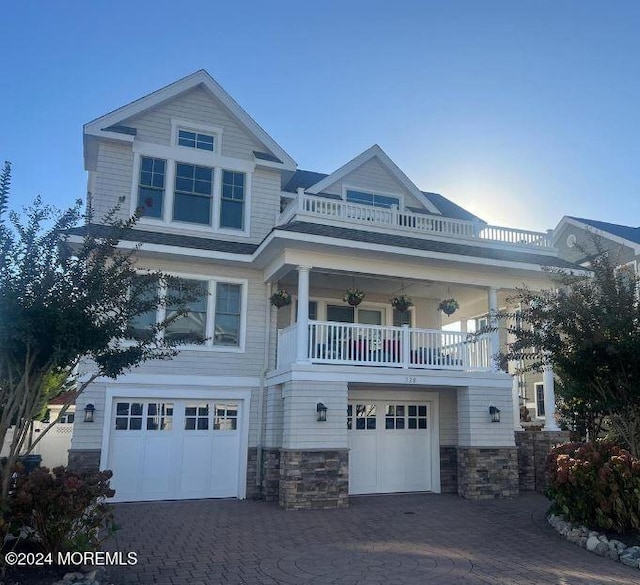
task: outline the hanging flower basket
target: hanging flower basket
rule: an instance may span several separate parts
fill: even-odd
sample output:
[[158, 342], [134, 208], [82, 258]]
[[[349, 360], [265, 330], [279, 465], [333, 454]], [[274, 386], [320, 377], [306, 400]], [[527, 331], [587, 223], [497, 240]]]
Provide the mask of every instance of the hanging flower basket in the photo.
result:
[[356, 307], [362, 302], [365, 297], [365, 293], [361, 290], [356, 288], [349, 288], [343, 296], [343, 301], [348, 303], [350, 305]]
[[290, 305], [292, 299], [290, 293], [283, 289], [279, 289], [270, 297], [270, 301], [273, 306], [279, 308]]
[[441, 300], [437, 308], [448, 316], [452, 315], [459, 307], [459, 304], [456, 299], [452, 298], [449, 298]]
[[413, 304], [412, 300], [407, 296], [402, 294], [392, 298], [390, 301], [393, 308], [402, 313], [406, 312]]

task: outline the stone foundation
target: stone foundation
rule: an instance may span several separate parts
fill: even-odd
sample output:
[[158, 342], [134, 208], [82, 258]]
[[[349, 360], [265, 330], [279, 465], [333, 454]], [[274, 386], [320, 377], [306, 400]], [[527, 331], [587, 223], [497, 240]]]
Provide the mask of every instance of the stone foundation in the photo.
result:
[[440, 471], [441, 493], [446, 494], [458, 494], [458, 480], [457, 475], [458, 471], [457, 466], [457, 448], [454, 446], [440, 446]]
[[68, 469], [77, 473], [92, 472], [99, 471], [100, 466], [101, 449], [71, 449], [68, 453]]
[[258, 461], [257, 448], [248, 448], [246, 485], [246, 499], [257, 499], [261, 496], [259, 487], [257, 484], [257, 473]]
[[457, 447], [458, 496], [469, 499], [486, 499], [502, 497], [514, 497], [518, 495], [518, 456], [516, 447], [497, 447], [493, 448], [477, 447]]
[[275, 502], [279, 501], [280, 469], [280, 449], [270, 448], [264, 448], [262, 452], [262, 495], [265, 501], [271, 502]]
[[282, 449], [280, 453], [280, 468], [279, 501], [280, 506], [285, 509], [321, 509], [342, 508], [348, 506], [348, 449], [320, 450], [288, 450]]
[[515, 438], [518, 451], [518, 463], [520, 475], [519, 485], [521, 491], [535, 491], [542, 494], [546, 488], [545, 466], [547, 455], [553, 446], [569, 441], [569, 431], [530, 431], [515, 431]]

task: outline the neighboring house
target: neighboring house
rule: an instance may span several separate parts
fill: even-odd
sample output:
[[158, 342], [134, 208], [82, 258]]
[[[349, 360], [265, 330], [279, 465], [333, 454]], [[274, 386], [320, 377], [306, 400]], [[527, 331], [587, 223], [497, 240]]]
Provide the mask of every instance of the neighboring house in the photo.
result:
[[[284, 508], [346, 506], [348, 494], [419, 491], [454, 492], [473, 498], [516, 494], [518, 490], [512, 382], [491, 360], [499, 345], [498, 335], [473, 336], [441, 329], [450, 322], [473, 320], [506, 303], [506, 298], [523, 282], [537, 289], [549, 285], [543, 266], [572, 267], [557, 255], [548, 234], [491, 226], [440, 195], [421, 191], [378, 146], [373, 146], [331, 174], [298, 170], [293, 159], [203, 70], [86, 124], [84, 131], [85, 166], [89, 173], [89, 200], [98, 217], [120, 202], [123, 216], [143, 206], [145, 215], [123, 245], [141, 242], [141, 265], [201, 282], [203, 293], [186, 318], [172, 327], [165, 335], [205, 335], [205, 346], [185, 346], [174, 360], [146, 364], [121, 378], [94, 382], [78, 400], [79, 412], [90, 402], [96, 407], [94, 423], [76, 418], [69, 463], [79, 468], [112, 468], [117, 501], [226, 497], [277, 499]], [[277, 309], [268, 300], [279, 288], [292, 293], [292, 305]], [[448, 319], [438, 309], [438, 302], [453, 296], [461, 307]], [[343, 301], [345, 290], [356, 287], [367, 294], [356, 308]], [[407, 311], [394, 310], [389, 299], [402, 294], [412, 297], [413, 306]], [[554, 428], [553, 408], [546, 408], [548, 428]]]

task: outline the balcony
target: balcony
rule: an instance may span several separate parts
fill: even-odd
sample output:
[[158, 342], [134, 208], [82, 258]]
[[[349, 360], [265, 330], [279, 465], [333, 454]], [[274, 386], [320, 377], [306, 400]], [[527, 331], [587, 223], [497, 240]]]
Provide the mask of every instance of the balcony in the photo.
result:
[[439, 236], [476, 243], [481, 242], [488, 242], [523, 248], [532, 248], [538, 251], [545, 250], [553, 250], [550, 234], [504, 227], [486, 225], [479, 222], [460, 220], [433, 215], [350, 203], [340, 199], [315, 196], [299, 193], [283, 211], [277, 221], [277, 225], [284, 225], [292, 220], [331, 221], [343, 227], [365, 226], [382, 228], [408, 236], [418, 237]]
[[297, 350], [298, 336], [297, 323], [278, 331], [277, 368], [282, 369], [299, 360], [319, 364], [390, 367], [392, 368], [453, 370], [464, 371], [490, 371], [492, 367], [490, 335], [471, 336], [466, 333], [416, 328], [315, 321], [309, 321], [308, 348], [299, 354]]

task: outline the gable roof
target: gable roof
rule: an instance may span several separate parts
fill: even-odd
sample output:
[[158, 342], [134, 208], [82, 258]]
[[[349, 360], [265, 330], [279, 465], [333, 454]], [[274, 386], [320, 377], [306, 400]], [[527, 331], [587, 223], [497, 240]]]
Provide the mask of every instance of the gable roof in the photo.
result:
[[[420, 201], [426, 200], [436, 207], [439, 211], [438, 215], [450, 218], [471, 221], [479, 221], [482, 223], [487, 223], [481, 219], [440, 194], [420, 191]], [[296, 193], [298, 188], [302, 188], [307, 190], [312, 186], [317, 184], [329, 175], [328, 174], [305, 170], [296, 170], [294, 174], [284, 186], [282, 190], [286, 192]], [[319, 195], [337, 199], [341, 196], [318, 193]], [[410, 210], [416, 212], [428, 212], [411, 207]]]
[[[375, 144], [368, 149], [329, 175], [326, 176], [314, 185], [310, 186], [307, 191], [312, 194], [317, 194], [343, 178], [370, 160], [376, 158], [403, 186], [409, 192], [420, 201], [424, 201], [422, 193], [410, 179], [405, 174], [388, 156], [379, 145]], [[440, 211], [431, 201], [427, 200], [424, 204], [430, 212], [440, 215]]]
[[285, 169], [295, 170], [297, 164], [265, 131], [204, 69], [198, 71], [113, 111], [94, 120], [84, 125], [85, 141], [85, 158], [89, 153], [89, 145], [91, 141], [85, 138], [89, 137], [124, 138], [128, 135], [131, 141], [133, 136], [120, 133], [115, 128], [121, 128], [120, 123], [198, 86], [202, 86], [218, 99], [240, 122], [255, 138], [269, 149], [275, 158], [281, 160]]
[[640, 251], [640, 227], [635, 227], [589, 219], [570, 216], [564, 216], [560, 221], [554, 230], [554, 245], [556, 244], [564, 227], [568, 225], [584, 229], [603, 233], [605, 237], [614, 241], [620, 244], [625, 245]]

